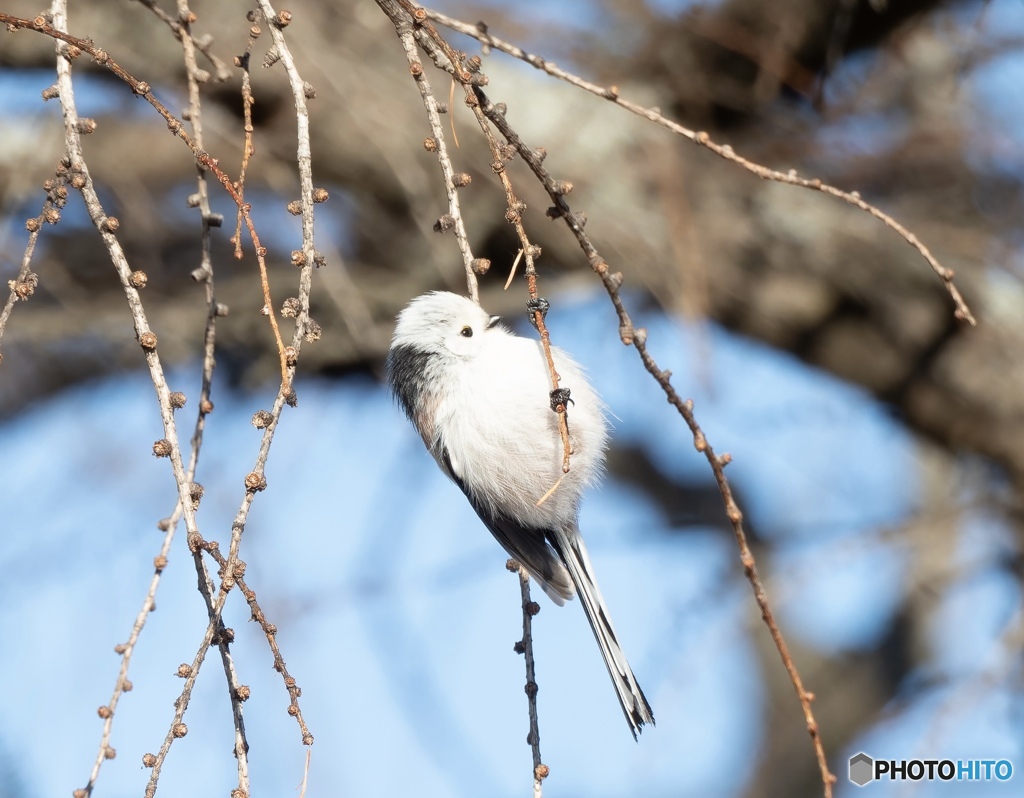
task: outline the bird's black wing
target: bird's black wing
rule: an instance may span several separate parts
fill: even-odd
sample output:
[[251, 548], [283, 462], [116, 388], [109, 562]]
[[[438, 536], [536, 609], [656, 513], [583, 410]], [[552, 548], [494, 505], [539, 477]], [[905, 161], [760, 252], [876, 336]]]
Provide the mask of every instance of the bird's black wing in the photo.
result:
[[493, 511], [477, 499], [467, 488], [465, 483], [454, 470], [447, 450], [442, 445], [438, 459], [447, 474], [461, 489], [484, 524], [509, 555], [524, 566], [551, 599], [561, 606], [575, 596], [575, 589], [568, 572], [555, 551], [548, 542], [549, 531], [525, 526], [513, 519]]

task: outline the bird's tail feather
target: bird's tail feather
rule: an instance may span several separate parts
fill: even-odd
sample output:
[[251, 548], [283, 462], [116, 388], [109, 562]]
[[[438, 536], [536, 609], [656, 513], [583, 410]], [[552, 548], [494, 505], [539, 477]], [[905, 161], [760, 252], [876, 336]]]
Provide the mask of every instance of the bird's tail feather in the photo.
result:
[[625, 716], [635, 740], [645, 723], [655, 724], [653, 713], [628, 663], [615, 633], [608, 610], [600, 593], [588, 553], [578, 529], [575, 524], [565, 529], [556, 530], [552, 541], [559, 552], [580, 597], [587, 618], [593, 631]]

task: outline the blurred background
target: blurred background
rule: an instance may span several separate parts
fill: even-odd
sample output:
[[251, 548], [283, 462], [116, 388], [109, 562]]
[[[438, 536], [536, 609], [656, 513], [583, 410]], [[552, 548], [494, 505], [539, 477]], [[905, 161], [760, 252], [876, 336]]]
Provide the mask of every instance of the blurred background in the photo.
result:
[[[951, 269], [980, 326], [961, 325], [939, 280], [914, 249], [875, 219], [824, 195], [764, 181], [651, 124], [498, 53], [483, 56], [489, 94], [531, 146], [546, 146], [552, 176], [575, 184], [569, 199], [607, 262], [625, 275], [624, 298], [652, 353], [694, 409], [714, 449], [734, 456], [728, 470], [771, 601], [814, 704], [839, 796], [854, 795], [846, 763], [859, 750], [882, 759], [1007, 759], [1024, 769], [1021, 693], [1024, 436], [1024, 195], [1024, 6], [1020, 1], [812, 0], [439, 3], [436, 8], [516, 43], [766, 164], [856, 191], [906, 225]], [[311, 112], [314, 181], [331, 195], [316, 211], [316, 243], [327, 263], [313, 274], [312, 313], [324, 334], [300, 353], [297, 408], [286, 408], [242, 544], [248, 580], [273, 624], [314, 737], [308, 795], [514, 796], [530, 793], [530, 770], [517, 579], [459, 491], [441, 475], [379, 382], [395, 312], [425, 289], [466, 290], [455, 241], [431, 230], [448, 206], [421, 103], [390, 20], [371, 2], [296, 2], [287, 34], [300, 74], [317, 89]], [[619, 336], [613, 308], [564, 226], [546, 219], [547, 198], [517, 160], [509, 173], [526, 206], [553, 341], [582, 361], [614, 415], [608, 479], [585, 500], [581, 522], [621, 639], [659, 722], [632, 742], [581, 609], [546, 601], [534, 625], [545, 796], [814, 796], [824, 792], [799, 705], [756, 608], [711, 473], [680, 418]], [[161, 423], [120, 283], [74, 191], [56, 227], [45, 227], [32, 262], [40, 282], [29, 302], [16, 302], [0, 343], [0, 622], [5, 699], [0, 705], [0, 797], [67, 795], [87, 782], [120, 660], [113, 650], [132, 630], [177, 493], [167, 462], [151, 456]], [[132, 266], [149, 275], [143, 299], [174, 389], [190, 397], [178, 431], [187, 440], [198, 396], [206, 298], [189, 274], [199, 265], [200, 219], [185, 200], [197, 188], [191, 156], [151, 108], [85, 57], [74, 63], [79, 114], [98, 121], [84, 154]], [[206, 487], [198, 519], [203, 536], [225, 544], [260, 442], [249, 418], [274, 402], [278, 364], [250, 245], [241, 263], [231, 257], [232, 204], [214, 184], [211, 203], [227, 220], [213, 238], [216, 297], [231, 309], [218, 323], [213, 402], [196, 479]], [[172, 720], [177, 664], [193, 660], [207, 617], [180, 531], [120, 703], [96, 795], [140, 795], [148, 778], [140, 757], [158, 748]], [[64, 148], [59, 104], [39, 97], [54, 82], [52, 40], [24, 30], [0, 37], [0, 277], [16, 278], [33, 218]], [[283, 69], [260, 67], [266, 34], [253, 55], [255, 147], [246, 194], [268, 253], [275, 304], [296, 293], [300, 224], [284, 208], [297, 194], [294, 111]], [[254, 794], [297, 795], [306, 753], [263, 636], [238, 595], [225, 611], [243, 684]], [[474, 118], [455, 100], [453, 165], [475, 178], [460, 194], [473, 251], [494, 264], [481, 284], [483, 305], [527, 333], [522, 280], [501, 291], [518, 246]], [[180, 43], [143, 2], [71, 4], [70, 31], [93, 38], [177, 113], [187, 102]], [[163, 794], [228, 795], [236, 782], [230, 709], [219, 663], [207, 662], [160, 782]], [[195, 31], [227, 68], [201, 60], [206, 148], [236, 175], [242, 146], [239, 70], [230, 66], [248, 40], [247, 5], [194, 1]], [[872, 795], [1018, 795], [1020, 771], [1011, 782], [871, 784]], [[33, 18], [37, 5], [9, 0], [1, 10]], [[442, 29], [454, 46], [479, 54], [480, 44]], [[447, 100], [449, 79], [428, 68], [436, 95]]]

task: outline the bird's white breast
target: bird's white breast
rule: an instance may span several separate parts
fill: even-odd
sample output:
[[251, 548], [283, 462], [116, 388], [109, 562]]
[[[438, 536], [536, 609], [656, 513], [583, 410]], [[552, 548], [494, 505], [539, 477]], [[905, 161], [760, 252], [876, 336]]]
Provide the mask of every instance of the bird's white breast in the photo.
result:
[[[550, 409], [551, 379], [540, 342], [511, 335], [502, 329], [485, 331], [481, 348], [473, 358], [458, 360], [453, 366], [447, 395], [440, 400], [435, 418], [436, 432], [447, 449], [455, 473], [476, 498], [531, 527], [552, 528], [575, 518], [582, 490], [597, 479], [602, 471], [607, 433], [601, 402], [575, 363], [563, 352], [552, 348], [561, 387], [569, 388], [572, 400], [568, 412], [572, 453], [569, 473], [562, 475], [563, 447], [559, 432], [559, 416]], [[538, 508], [537, 503], [561, 478], [561, 483]]]

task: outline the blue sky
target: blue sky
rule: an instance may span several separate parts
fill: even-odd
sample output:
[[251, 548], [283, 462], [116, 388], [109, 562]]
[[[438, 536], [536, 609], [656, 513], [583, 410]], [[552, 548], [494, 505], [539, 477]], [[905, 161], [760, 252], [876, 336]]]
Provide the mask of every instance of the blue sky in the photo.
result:
[[[504, 557], [456, 488], [445, 480], [381, 387], [364, 378], [332, 383], [299, 379], [300, 407], [287, 411], [243, 540], [248, 579], [280, 633], [284, 657], [303, 690], [302, 706], [315, 736], [310, 794], [521, 795], [530, 769], [522, 659], [511, 651], [521, 629], [516, 580], [503, 570]], [[154, 525], [174, 504], [168, 461], [152, 458], [149, 444], [161, 435], [152, 388], [143, 374], [88, 384], [27, 411], [0, 428], [1, 501], [9, 534], [0, 538], [0, 628], [24, 655], [6, 658], [6, 680], [39, 688], [12, 691], [0, 714], [18, 738], [0, 735], [0, 750], [12, 751], [29, 796], [65, 793], [85, 779], [100, 734], [96, 708], [108, 700], [118, 662], [112, 647], [126, 636], [141, 602], [161, 537]], [[636, 745], [628, 735], [586, 622], [575, 603], [559, 610], [544, 599], [535, 628], [543, 753], [553, 770], [546, 795], [735, 795], [752, 775], [753, 760], [735, 761], [735, 750], [759, 751], [766, 696], [753, 636], [763, 634], [730, 537], [711, 528], [671, 532], [657, 509], [637, 490], [610, 482], [587, 497], [581, 521], [619, 633], [659, 721]], [[833, 653], [870, 647], [898, 604], [906, 548], [870, 536], [879, 523], [897, 523], [913, 511], [916, 493], [915, 442], [864, 394], [760, 346], [711, 328], [707, 363], [713, 392], [694, 391], [698, 415], [713, 445], [734, 455], [729, 475], [747, 498], [746, 513], [777, 544], [761, 568], [790, 639]], [[194, 574], [179, 537], [131, 673], [137, 687], [121, 701], [112, 743], [119, 752], [100, 778], [107, 795], [138, 794], [145, 779], [140, 756], [160, 746], [180, 684], [174, 669], [192, 658], [205, 622]], [[592, 294], [557, 298], [549, 320], [556, 340], [582, 360], [616, 416], [615, 441], [645, 445], [666, 472], [692, 479], [710, 479], [681, 422], [616, 334], [606, 299]], [[246, 708], [254, 783], [264, 792], [288, 793], [300, 781], [303, 751], [264, 641], [236, 596], [228, 609], [242, 681], [254, 688]], [[225, 539], [260, 437], [248, 418], [273, 398], [271, 386], [247, 395], [217, 391], [198, 479], [207, 488], [198, 518], [205, 535]], [[208, 661], [188, 716], [190, 734], [173, 748], [163, 783], [169, 794], [231, 788], [230, 728], [219, 662]], [[1016, 584], [985, 583], [950, 601], [951, 624], [937, 636], [950, 669], [968, 668], [958, 651], [990, 648], [1018, 597]], [[652, 350], [680, 386], [696, 386], [695, 330], [658, 315], [646, 318]], [[929, 722], [927, 710], [916, 704], [871, 734], [863, 744], [896, 753], [912, 748]], [[1011, 754], [994, 709], [972, 725], [954, 724], [947, 748]], [[193, 367], [175, 372], [171, 384], [194, 396], [197, 372]], [[978, 541], [998, 546], [999, 525], [979, 522]], [[48, 746], [22, 746], [24, 739], [48, 739]]]

